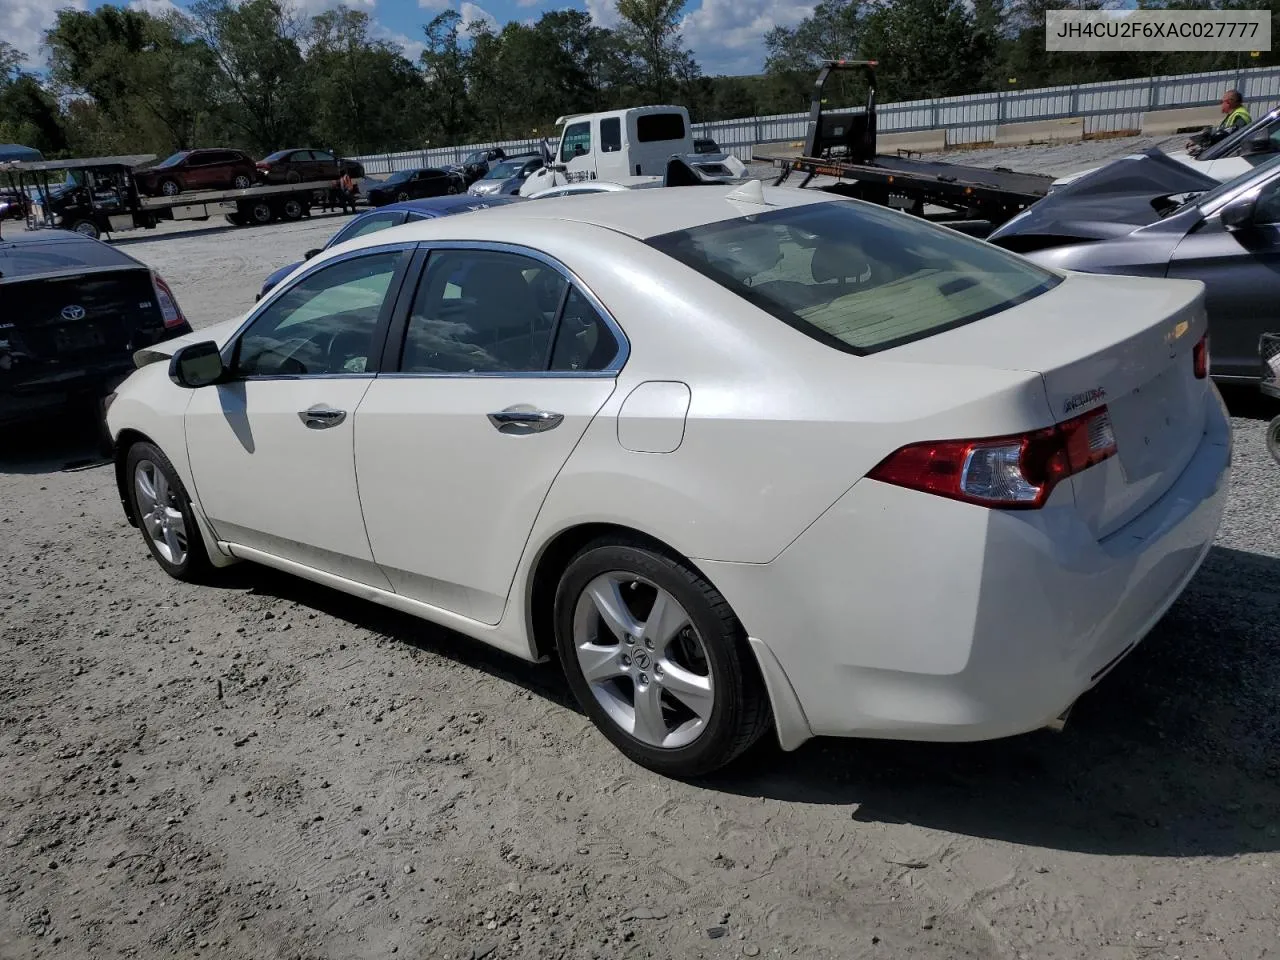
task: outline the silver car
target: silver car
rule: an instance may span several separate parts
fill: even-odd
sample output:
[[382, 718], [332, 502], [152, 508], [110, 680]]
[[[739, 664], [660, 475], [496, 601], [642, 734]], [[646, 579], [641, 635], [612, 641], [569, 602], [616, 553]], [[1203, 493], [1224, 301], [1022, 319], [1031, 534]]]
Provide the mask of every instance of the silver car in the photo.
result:
[[479, 196], [516, 195], [529, 175], [544, 166], [544, 159], [538, 155], [525, 155], [507, 158], [494, 164], [486, 175], [472, 184], [468, 189], [468, 195]]

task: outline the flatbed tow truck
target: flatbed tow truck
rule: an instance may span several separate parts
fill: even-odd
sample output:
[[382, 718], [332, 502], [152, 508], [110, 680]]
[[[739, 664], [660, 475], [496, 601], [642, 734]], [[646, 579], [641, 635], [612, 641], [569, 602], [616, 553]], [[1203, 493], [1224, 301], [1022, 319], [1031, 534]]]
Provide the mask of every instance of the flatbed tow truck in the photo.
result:
[[[817, 177], [835, 178], [836, 184], [821, 184], [819, 189], [888, 206], [900, 207], [924, 218], [927, 207], [941, 208], [947, 212], [927, 217], [972, 232], [963, 225], [993, 229], [1048, 194], [1053, 178], [1045, 175], [1021, 173], [1003, 168], [986, 168], [877, 153], [875, 61], [825, 60], [814, 85], [802, 157], [788, 158], [757, 156], [755, 160], [773, 162], [782, 169], [773, 184], [781, 185], [797, 174], [804, 178], [797, 186], [806, 187]], [[823, 107], [823, 91], [832, 72], [861, 69], [868, 85], [867, 104], [862, 111], [826, 112]]]
[[207, 220], [220, 214], [232, 225], [266, 224], [275, 220], [297, 220], [309, 215], [320, 194], [333, 186], [327, 181], [252, 186], [244, 189], [182, 193], [173, 196], [143, 197], [132, 177], [132, 170], [157, 158], [153, 154], [44, 161], [0, 163], [0, 173], [5, 173], [12, 188], [31, 197], [26, 216], [27, 228], [60, 227], [94, 237], [137, 229], [152, 229], [164, 220]]

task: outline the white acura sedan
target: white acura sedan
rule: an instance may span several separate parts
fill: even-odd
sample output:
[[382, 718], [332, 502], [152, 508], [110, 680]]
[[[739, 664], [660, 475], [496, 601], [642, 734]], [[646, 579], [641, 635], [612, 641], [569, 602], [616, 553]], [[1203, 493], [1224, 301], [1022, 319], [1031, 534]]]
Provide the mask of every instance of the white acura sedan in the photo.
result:
[[888, 208], [756, 184], [620, 192], [523, 204], [389, 229], [336, 246], [302, 265], [243, 319], [149, 349], [107, 409], [123, 506], [162, 568], [177, 579], [202, 579], [235, 560], [257, 561], [428, 619], [532, 661], [557, 655], [585, 712], [627, 757], [669, 775], [701, 775], [731, 761], [771, 727], [786, 750], [817, 734], [957, 741], [1003, 737], [1058, 723], [1070, 706], [1141, 640], [1179, 595], [1211, 546], [1223, 507], [1231, 451], [1228, 419], [1210, 379], [1202, 285], [1194, 282], [1062, 274]]

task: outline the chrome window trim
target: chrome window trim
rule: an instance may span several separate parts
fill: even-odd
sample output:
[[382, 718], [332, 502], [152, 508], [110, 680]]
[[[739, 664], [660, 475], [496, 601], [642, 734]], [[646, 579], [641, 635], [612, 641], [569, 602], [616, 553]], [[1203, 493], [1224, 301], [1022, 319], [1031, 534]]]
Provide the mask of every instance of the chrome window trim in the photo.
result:
[[[254, 308], [237, 329], [227, 338], [221, 351], [224, 365], [228, 370], [237, 344], [246, 331], [277, 298], [320, 270], [350, 260], [387, 252], [411, 253], [418, 247], [415, 241], [401, 241], [399, 242], [362, 247], [324, 260], [309, 266], [289, 284], [279, 284], [269, 292], [267, 297], [257, 303]], [[348, 374], [318, 373], [314, 374], [260, 375], [238, 377], [232, 382], [255, 382], [267, 380], [312, 380], [342, 378], [375, 378], [375, 374]]]
[[[1217, 215], [1222, 208], [1240, 197], [1255, 191], [1259, 194], [1274, 182], [1276, 178], [1280, 176], [1280, 162], [1260, 174], [1256, 169], [1250, 174], [1241, 175], [1246, 179], [1232, 191], [1222, 194], [1209, 205], [1196, 203], [1204, 219], [1208, 219]], [[1273, 157], [1269, 164], [1277, 158]]]
[[[589, 371], [497, 371], [425, 373], [394, 371], [377, 373], [378, 379], [489, 379], [498, 378], [521, 379], [595, 379], [616, 378], [623, 368], [630, 355], [630, 342], [621, 326], [588, 285], [569, 267], [550, 255], [530, 247], [498, 241], [457, 240], [433, 240], [420, 242], [417, 246], [429, 254], [453, 250], [478, 250], [514, 254], [538, 261], [558, 272], [571, 286], [576, 288], [599, 315], [614, 338], [618, 348], [613, 360], [604, 369]], [[429, 259], [418, 279], [422, 279], [429, 265]], [[557, 308], [557, 318], [562, 313], [563, 302]], [[403, 336], [408, 334], [407, 320]]]

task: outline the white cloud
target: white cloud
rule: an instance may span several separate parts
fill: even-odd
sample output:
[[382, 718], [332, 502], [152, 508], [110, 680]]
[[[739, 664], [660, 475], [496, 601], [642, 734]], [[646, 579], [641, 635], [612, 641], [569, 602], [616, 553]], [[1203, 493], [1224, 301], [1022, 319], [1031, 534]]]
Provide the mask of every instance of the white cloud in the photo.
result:
[[423, 9], [435, 11], [441, 11], [449, 7], [448, 0], [417, 0], [418, 7]]
[[[786, 0], [702, 0], [701, 5], [683, 18], [681, 26], [686, 47], [692, 51], [706, 74], [748, 75], [762, 73], [764, 57], [764, 35], [775, 26], [793, 26], [811, 14], [812, 7], [790, 3]], [[587, 0], [589, 6], [602, 0]]]
[[595, 25], [609, 28], [616, 27], [621, 20], [618, 14], [616, 0], [585, 0], [586, 9]]
[[0, 0], [0, 37], [28, 57], [27, 67], [37, 69], [45, 67], [45, 55], [41, 48], [44, 41], [44, 34], [55, 22], [57, 10], [68, 7], [82, 10], [86, 9], [86, 0]]
[[497, 33], [500, 29], [497, 19], [490, 13], [474, 3], [465, 0], [460, 5], [459, 10], [461, 17], [459, 28], [465, 35], [474, 23], [486, 23], [493, 32]]
[[404, 34], [393, 31], [377, 20], [371, 22], [370, 33], [375, 39], [388, 42], [400, 48], [406, 58], [416, 63], [425, 48], [425, 42], [412, 39]]

